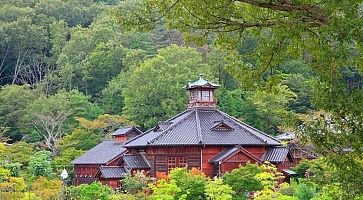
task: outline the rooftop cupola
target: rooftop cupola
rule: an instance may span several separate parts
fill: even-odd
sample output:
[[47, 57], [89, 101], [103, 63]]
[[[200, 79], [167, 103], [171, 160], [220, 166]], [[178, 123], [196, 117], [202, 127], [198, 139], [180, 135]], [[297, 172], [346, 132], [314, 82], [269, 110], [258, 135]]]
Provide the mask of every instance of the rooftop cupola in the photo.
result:
[[216, 100], [214, 97], [214, 90], [221, 86], [220, 85], [212, 83], [207, 80], [204, 79], [202, 74], [199, 79], [199, 80], [196, 81], [188, 84], [187, 88], [186, 88], [189, 92], [189, 97], [188, 108], [200, 107], [204, 107], [215, 108], [216, 106]]

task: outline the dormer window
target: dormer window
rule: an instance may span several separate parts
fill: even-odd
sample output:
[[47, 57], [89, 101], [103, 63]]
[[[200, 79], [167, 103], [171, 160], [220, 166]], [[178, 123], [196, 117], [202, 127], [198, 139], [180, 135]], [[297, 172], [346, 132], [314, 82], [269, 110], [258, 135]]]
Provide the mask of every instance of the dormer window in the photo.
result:
[[235, 129], [233, 128], [229, 125], [223, 121], [216, 121], [211, 129], [211, 130], [216, 131], [232, 131]]

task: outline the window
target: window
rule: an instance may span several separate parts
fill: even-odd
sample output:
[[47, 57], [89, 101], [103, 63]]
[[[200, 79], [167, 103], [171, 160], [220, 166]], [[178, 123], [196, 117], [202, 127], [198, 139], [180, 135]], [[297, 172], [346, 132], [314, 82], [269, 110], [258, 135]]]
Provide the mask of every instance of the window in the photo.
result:
[[179, 167], [186, 167], [187, 165], [187, 158], [185, 157], [168, 157], [167, 163], [168, 167], [168, 172], [174, 168]]
[[168, 161], [167, 159], [168, 163], [167, 161], [168, 167], [168, 171], [169, 173], [171, 169], [176, 168], [177, 164], [176, 161], [177, 163], [177, 157], [168, 157]]
[[192, 91], [190, 94], [190, 99], [193, 100], [197, 100], [198, 98], [198, 92], [196, 91]]
[[210, 99], [210, 91], [202, 91], [202, 101], [209, 101]]
[[179, 157], [179, 167], [186, 167], [187, 165], [187, 161], [186, 157]]

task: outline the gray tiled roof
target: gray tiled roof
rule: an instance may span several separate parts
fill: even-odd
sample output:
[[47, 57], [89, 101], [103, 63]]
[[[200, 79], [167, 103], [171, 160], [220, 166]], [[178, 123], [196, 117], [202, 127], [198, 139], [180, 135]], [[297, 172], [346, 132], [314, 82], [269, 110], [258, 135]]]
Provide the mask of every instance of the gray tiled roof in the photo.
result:
[[216, 155], [212, 158], [211, 158], [209, 162], [214, 163], [224, 162], [227, 159], [231, 156], [232, 156], [237, 153], [240, 152], [244, 153], [246, 155], [257, 162], [261, 163], [262, 162], [261, 159], [252, 154], [248, 151], [239, 145], [229, 148], [227, 148], [222, 151]]
[[272, 147], [268, 149], [263, 156], [263, 161], [276, 162], [284, 162], [289, 153], [289, 149], [285, 147]]
[[124, 160], [125, 164], [128, 169], [143, 169], [150, 168], [150, 164], [148, 162], [142, 155], [136, 154], [132, 154], [128, 155], [123, 155], [122, 159]]
[[[156, 146], [189, 145], [250, 145], [273, 146], [280, 145], [280, 142], [276, 139], [224, 113], [216, 109], [200, 108], [193, 108], [187, 110], [176, 116], [166, 121], [166, 122], [170, 122], [168, 127], [163, 127], [163, 131], [155, 131], [155, 129], [151, 129], [143, 134], [125, 143], [125, 147], [150, 146]], [[231, 127], [231, 130], [213, 130], [216, 121], [222, 121], [226, 124]]]
[[123, 127], [118, 129], [112, 133], [112, 136], [122, 135], [126, 134], [134, 129], [141, 133], [141, 131], [135, 127], [131, 126], [132, 127]]
[[210, 162], [215, 163], [217, 163], [221, 161], [227, 157], [231, 155], [240, 149], [239, 148], [238, 146], [234, 146], [236, 147], [227, 148], [222, 151], [216, 155], [212, 158], [211, 158]]
[[106, 140], [96, 146], [83, 154], [72, 161], [72, 164], [105, 164], [111, 161], [125, 152], [127, 151], [124, 147], [123, 149], [123, 143], [117, 142], [113, 140]]
[[100, 170], [100, 174], [105, 178], [123, 178], [127, 175], [127, 171], [122, 167], [118, 166], [101, 166], [99, 170]]

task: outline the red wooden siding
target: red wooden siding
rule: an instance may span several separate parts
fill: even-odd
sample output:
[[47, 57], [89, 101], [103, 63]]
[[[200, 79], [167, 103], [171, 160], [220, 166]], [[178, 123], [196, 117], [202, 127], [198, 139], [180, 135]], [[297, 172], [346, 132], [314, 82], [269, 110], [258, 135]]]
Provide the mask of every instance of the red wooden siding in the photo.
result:
[[224, 174], [224, 173], [232, 171], [232, 170], [237, 168], [241, 165], [245, 165], [248, 162], [252, 163], [256, 163], [256, 161], [251, 158], [247, 155], [242, 152], [239, 152], [226, 160], [222, 163], [220, 167], [221, 167], [221, 173]]
[[102, 184], [107, 185], [115, 189], [122, 187], [121, 186], [121, 181], [118, 179], [109, 179], [101, 178], [100, 176], [99, 180]]
[[216, 168], [213, 164], [209, 162], [211, 158], [212, 158], [224, 149], [227, 147], [217, 146], [213, 147], [213, 146], [211, 147], [206, 147], [202, 149], [202, 162], [203, 162], [202, 166], [202, 170], [206, 175], [211, 177], [217, 174], [217, 172], [218, 172]]
[[256, 156], [256, 157], [261, 159], [266, 150], [266, 148], [262, 146], [254, 146], [256, 147], [250, 146], [246, 146], [248, 147], [242, 147], [251, 153], [252, 154]]
[[91, 183], [95, 181], [96, 180], [95, 176], [100, 166], [101, 165], [75, 165], [74, 168], [74, 184], [77, 186], [81, 184], [87, 183]]
[[[163, 172], [168, 173], [168, 170], [173, 167], [179, 167], [188, 166], [188, 168], [194, 168], [192, 167], [200, 168], [200, 147], [150, 147], [145, 150], [145, 156], [151, 166], [150, 175], [155, 176], [157, 172]], [[175, 159], [175, 164], [172, 166], [170, 162]], [[169, 165], [167, 164], [169, 159]]]
[[[74, 165], [74, 185], [78, 186], [78, 185], [86, 183], [86, 184], [94, 182], [96, 180], [95, 176], [101, 165], [91, 165], [77, 164], [79, 165]], [[117, 166], [120, 161], [121, 157], [119, 157], [114, 160], [110, 162], [107, 166]]]

